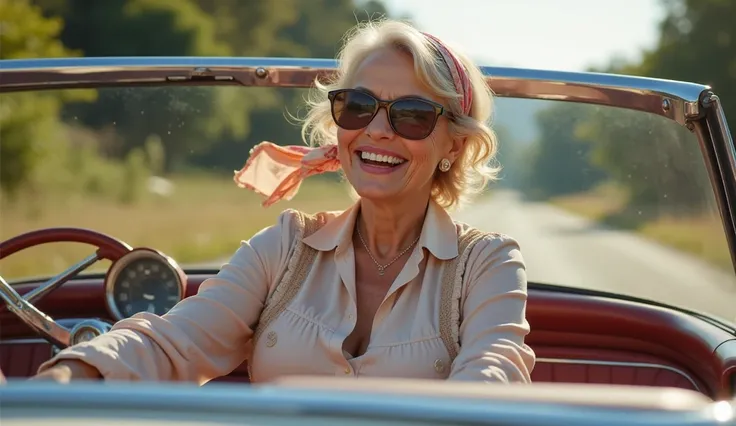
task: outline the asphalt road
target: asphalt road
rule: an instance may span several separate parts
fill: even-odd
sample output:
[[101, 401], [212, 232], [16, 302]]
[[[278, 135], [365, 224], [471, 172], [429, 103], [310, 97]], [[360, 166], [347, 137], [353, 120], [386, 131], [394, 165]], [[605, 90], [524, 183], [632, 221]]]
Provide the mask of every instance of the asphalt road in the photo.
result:
[[519, 242], [527, 267], [528, 281], [603, 290], [651, 299], [708, 313], [736, 322], [736, 276], [715, 268], [691, 255], [680, 252], [629, 232], [609, 229], [545, 203], [526, 202], [512, 191], [500, 191], [468, 208], [454, 214], [455, 219], [485, 230], [503, 233], [513, 237]]

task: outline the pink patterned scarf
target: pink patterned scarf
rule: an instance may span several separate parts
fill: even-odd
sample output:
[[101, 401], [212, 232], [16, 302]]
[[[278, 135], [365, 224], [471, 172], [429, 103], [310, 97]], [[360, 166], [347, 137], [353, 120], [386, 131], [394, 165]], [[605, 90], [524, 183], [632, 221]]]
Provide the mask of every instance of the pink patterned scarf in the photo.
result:
[[[240, 188], [246, 188], [266, 197], [261, 205], [268, 207], [283, 199], [290, 200], [298, 191], [303, 180], [311, 176], [323, 173], [340, 171], [341, 165], [337, 155], [338, 151], [336, 144], [319, 147], [295, 146], [281, 146], [268, 142], [262, 142], [251, 150], [250, 156], [243, 168], [235, 172], [234, 181]], [[463, 96], [460, 101], [461, 108], [464, 114], [469, 114], [472, 104], [472, 91], [468, 72], [457, 57], [436, 37], [423, 33], [441, 56], [451, 73], [456, 91]]]

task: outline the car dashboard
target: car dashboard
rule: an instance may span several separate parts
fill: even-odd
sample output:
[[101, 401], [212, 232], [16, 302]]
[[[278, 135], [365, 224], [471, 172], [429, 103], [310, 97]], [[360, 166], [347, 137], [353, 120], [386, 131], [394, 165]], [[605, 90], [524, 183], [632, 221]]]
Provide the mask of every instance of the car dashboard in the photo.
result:
[[[666, 307], [567, 288], [560, 288], [530, 283], [527, 314], [532, 330], [526, 340], [538, 356], [531, 378], [536, 383], [560, 383], [602, 385], [624, 385], [661, 388], [677, 388], [695, 391], [717, 401], [736, 397], [736, 337], [733, 332], [697, 316]], [[216, 269], [183, 271], [168, 257], [152, 250], [134, 250], [112, 265], [106, 274], [87, 275], [73, 278], [38, 302], [36, 306], [69, 330], [75, 330], [73, 343], [94, 337], [96, 331], [140, 311], [164, 313], [179, 300], [196, 294], [201, 284], [216, 273]], [[27, 377], [34, 374], [38, 367], [56, 353], [57, 348], [42, 339], [12, 313], [3, 307], [0, 312], [0, 369], [10, 378]], [[247, 361], [228, 375], [215, 380], [215, 384], [222, 382], [249, 383]], [[19, 294], [28, 294], [40, 286], [44, 280], [33, 280], [13, 285]]]

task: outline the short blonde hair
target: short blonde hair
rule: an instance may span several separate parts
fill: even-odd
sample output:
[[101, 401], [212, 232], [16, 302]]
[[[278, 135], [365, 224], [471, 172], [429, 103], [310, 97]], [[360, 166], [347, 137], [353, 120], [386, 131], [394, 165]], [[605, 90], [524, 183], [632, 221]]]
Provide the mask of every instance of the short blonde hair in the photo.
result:
[[484, 190], [489, 183], [497, 179], [501, 167], [494, 162], [498, 148], [497, 136], [490, 126], [493, 109], [493, 95], [480, 69], [461, 53], [452, 50], [468, 71], [472, 93], [472, 105], [468, 115], [463, 115], [460, 103], [462, 95], [457, 93], [448, 67], [426, 36], [407, 23], [393, 20], [382, 20], [359, 24], [346, 34], [343, 46], [338, 55], [338, 70], [327, 82], [317, 81], [307, 101], [309, 109], [303, 122], [302, 135], [305, 142], [313, 146], [335, 144], [337, 128], [332, 118], [327, 91], [348, 86], [362, 63], [372, 52], [388, 47], [395, 48], [410, 55], [413, 59], [416, 77], [437, 96], [445, 100], [453, 117], [448, 127], [452, 136], [466, 137], [465, 147], [449, 172], [437, 173], [432, 188], [432, 198], [445, 208], [459, 207]]

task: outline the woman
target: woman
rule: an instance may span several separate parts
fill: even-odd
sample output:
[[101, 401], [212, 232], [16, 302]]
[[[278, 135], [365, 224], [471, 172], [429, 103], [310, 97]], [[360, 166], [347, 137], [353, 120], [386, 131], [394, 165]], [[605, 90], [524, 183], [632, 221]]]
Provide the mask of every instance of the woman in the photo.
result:
[[86, 378], [104, 378], [110, 380], [183, 380], [201, 383], [229, 373], [247, 359], [254, 383], [286, 375], [382, 376], [500, 382], [529, 382], [536, 355], [523, 341], [530, 330], [526, 318], [526, 270], [516, 242], [507, 236], [480, 233], [464, 224], [454, 223], [446, 211], [482, 190], [498, 171], [488, 166], [496, 151], [496, 138], [487, 124], [492, 108], [492, 96], [479, 69], [466, 58], [450, 51], [441, 41], [400, 22], [386, 21], [361, 26], [351, 32], [339, 58], [339, 71], [330, 85], [318, 85], [302, 134], [316, 148], [280, 147], [265, 142], [257, 147], [235, 179], [239, 185], [266, 195], [265, 206], [294, 195], [303, 177], [340, 168], [358, 196], [357, 202], [345, 212], [327, 212], [312, 217], [290, 210], [282, 213], [276, 225], [266, 228], [244, 243], [217, 275], [203, 283], [198, 294], [183, 301], [162, 317], [143, 312], [116, 324], [110, 333], [67, 349], [40, 367], [38, 377], [63, 381]]

